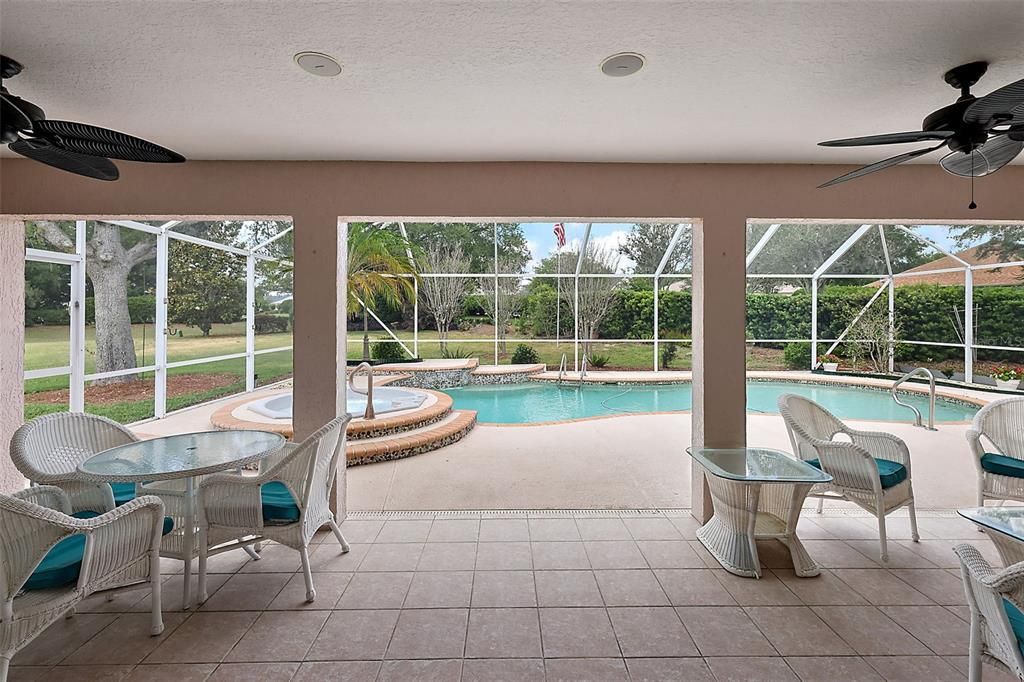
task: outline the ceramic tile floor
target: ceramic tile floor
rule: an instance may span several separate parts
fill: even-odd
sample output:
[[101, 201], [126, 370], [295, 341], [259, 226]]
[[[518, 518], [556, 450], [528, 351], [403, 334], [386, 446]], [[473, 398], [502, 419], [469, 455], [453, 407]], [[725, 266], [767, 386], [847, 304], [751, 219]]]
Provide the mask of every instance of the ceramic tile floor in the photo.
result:
[[[166, 631], [159, 637], [148, 637], [148, 593], [143, 589], [87, 600], [73, 618], [57, 623], [15, 658], [10, 680], [355, 680], [511, 680], [927, 680], [934, 682], [965, 679], [968, 616], [952, 546], [965, 540], [978, 546], [996, 563], [994, 548], [970, 524], [949, 513], [921, 513], [921, 543], [911, 543], [906, 518], [894, 517], [890, 524], [890, 565], [880, 566], [874, 521], [865, 516], [805, 513], [800, 529], [810, 553], [826, 568], [818, 578], [795, 578], [782, 545], [762, 543], [763, 580], [738, 578], [722, 571], [695, 538], [696, 524], [686, 512], [583, 512], [351, 514], [343, 526], [353, 551], [343, 556], [330, 535], [320, 536], [311, 556], [318, 599], [306, 606], [297, 553], [271, 544], [256, 563], [239, 550], [211, 559], [210, 600], [193, 612], [180, 612], [181, 575], [169, 574], [164, 583]], [[988, 682], [1009, 678], [986, 667]], [[180, 563], [167, 560], [165, 571], [180, 571]]]

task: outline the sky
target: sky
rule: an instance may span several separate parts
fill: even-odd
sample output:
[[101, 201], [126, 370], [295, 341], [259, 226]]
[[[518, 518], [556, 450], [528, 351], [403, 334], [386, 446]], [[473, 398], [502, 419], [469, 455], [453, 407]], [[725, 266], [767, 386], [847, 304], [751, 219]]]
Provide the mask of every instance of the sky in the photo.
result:
[[[556, 252], [556, 242], [553, 230], [554, 223], [521, 223], [531, 254], [531, 260], [524, 271], [529, 272], [544, 258]], [[591, 230], [591, 242], [615, 252], [630, 230], [632, 223], [593, 223]], [[914, 231], [950, 251], [955, 252], [961, 248], [951, 239], [948, 226], [929, 225], [916, 227]], [[565, 222], [567, 244], [565, 248], [571, 251], [577, 250], [585, 230], [586, 223]], [[622, 255], [617, 268], [617, 272], [628, 272], [635, 263]]]

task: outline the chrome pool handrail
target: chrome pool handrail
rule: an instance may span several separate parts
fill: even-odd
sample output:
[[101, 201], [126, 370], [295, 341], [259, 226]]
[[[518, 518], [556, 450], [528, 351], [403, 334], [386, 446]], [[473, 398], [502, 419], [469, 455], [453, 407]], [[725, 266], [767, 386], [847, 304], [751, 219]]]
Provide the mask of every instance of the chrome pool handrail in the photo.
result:
[[565, 373], [567, 368], [567, 354], [563, 353], [561, 357], [558, 374], [557, 383], [561, 384]]
[[929, 380], [929, 412], [928, 425], [927, 429], [933, 431], [937, 430], [934, 425], [936, 394], [935, 374], [929, 369], [924, 367], [918, 367], [904, 375], [895, 381], [891, 388], [891, 394], [894, 401], [899, 405], [911, 409], [915, 415], [915, 426], [923, 428], [921, 411], [913, 405], [900, 400], [897, 393], [897, 388], [903, 383], [914, 376], [926, 376]]
[[[349, 377], [349, 386], [354, 393], [366, 395], [367, 399], [366, 408], [363, 415], [364, 419], [371, 420], [375, 418], [375, 413], [373, 407], [373, 366], [366, 362], [361, 362], [351, 373]], [[365, 367], [367, 374], [367, 389], [364, 391], [358, 389], [355, 384], [355, 378]]]
[[582, 386], [587, 373], [588, 362], [588, 358], [585, 352], [582, 357], [580, 374], [578, 380], [578, 385]]

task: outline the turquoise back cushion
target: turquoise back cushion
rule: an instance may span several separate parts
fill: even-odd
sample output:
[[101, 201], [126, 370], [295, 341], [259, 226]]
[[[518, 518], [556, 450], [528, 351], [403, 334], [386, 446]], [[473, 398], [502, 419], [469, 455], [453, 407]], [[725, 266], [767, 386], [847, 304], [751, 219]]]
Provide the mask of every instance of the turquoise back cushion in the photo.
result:
[[300, 515], [300, 511], [295, 499], [283, 483], [275, 481], [261, 485], [262, 516], [265, 523], [276, 524], [284, 524], [298, 522]]
[[[66, 537], [52, 547], [23, 586], [23, 590], [33, 590], [53, 588], [74, 584], [79, 578], [87, 537], [79, 534]], [[96, 511], [82, 511], [74, 514], [75, 518], [89, 519], [100, 515]], [[162, 531], [165, 536], [173, 529], [173, 519], [165, 516]]]
[[[907, 476], [907, 472], [905, 466], [896, 462], [878, 458], [874, 458], [878, 468], [882, 489], [890, 488], [906, 480]], [[817, 468], [822, 469], [818, 459], [807, 460], [807, 463]]]
[[120, 506], [130, 501], [135, 498], [135, 483], [112, 483], [111, 486], [115, 503], [116, 506]]

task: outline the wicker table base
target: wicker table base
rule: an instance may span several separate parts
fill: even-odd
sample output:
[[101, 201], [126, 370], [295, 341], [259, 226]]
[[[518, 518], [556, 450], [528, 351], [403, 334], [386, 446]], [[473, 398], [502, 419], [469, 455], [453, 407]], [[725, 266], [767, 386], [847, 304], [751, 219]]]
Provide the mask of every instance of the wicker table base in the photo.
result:
[[715, 512], [711, 519], [697, 531], [697, 537], [726, 570], [738, 576], [760, 578], [762, 573], [755, 541], [761, 539], [777, 539], [787, 546], [791, 554], [796, 576], [811, 577], [819, 574], [820, 568], [811, 558], [797, 536], [796, 530], [803, 503], [812, 485], [786, 482], [745, 482], [722, 478], [708, 472], [707, 479]]

